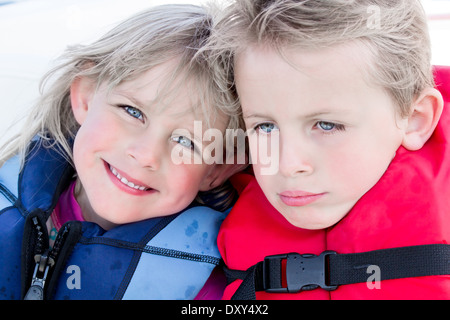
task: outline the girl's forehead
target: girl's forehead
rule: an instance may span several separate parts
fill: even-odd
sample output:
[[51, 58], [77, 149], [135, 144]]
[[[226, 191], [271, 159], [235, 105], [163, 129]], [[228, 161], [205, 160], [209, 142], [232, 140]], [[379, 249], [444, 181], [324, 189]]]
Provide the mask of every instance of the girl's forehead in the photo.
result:
[[[108, 91], [106, 99], [111, 103], [129, 104], [143, 112], [150, 117], [153, 115], [164, 115], [178, 123], [200, 121], [203, 123], [205, 128], [213, 127], [225, 130], [229, 118], [217, 110], [207, 98], [202, 97], [197, 86], [187, 83], [168, 85], [156, 82], [145, 83], [131, 80], [120, 84]], [[133, 85], [133, 83], [139, 84], [141, 85]]]
[[210, 126], [221, 126], [229, 120], [218, 109], [216, 99], [218, 94], [212, 90], [212, 81], [210, 75], [205, 71], [195, 70], [188, 66], [183, 64], [183, 62], [179, 57], [175, 57], [141, 72], [134, 77], [123, 80], [113, 87], [110, 86], [110, 94], [122, 96], [126, 98], [136, 106], [154, 112], [166, 112], [176, 118], [184, 117], [188, 119], [193, 119], [201, 121]]
[[176, 75], [176, 70], [179, 64], [179, 59], [174, 59], [174, 58], [165, 62], [152, 66], [145, 70], [138, 72], [130, 79], [125, 79], [118, 85], [125, 90], [135, 90], [146, 89], [150, 86], [161, 86], [162, 83], [168, 83], [165, 85], [170, 85], [171, 82], [175, 82], [179, 75]]

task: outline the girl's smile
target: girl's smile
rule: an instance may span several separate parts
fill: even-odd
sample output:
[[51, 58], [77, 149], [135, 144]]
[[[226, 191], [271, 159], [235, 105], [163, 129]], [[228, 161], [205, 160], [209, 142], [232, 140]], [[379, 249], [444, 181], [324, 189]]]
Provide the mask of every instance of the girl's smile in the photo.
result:
[[153, 189], [141, 182], [130, 177], [123, 172], [113, 167], [105, 161], [105, 168], [113, 183], [120, 188], [120, 189], [133, 195], [146, 195], [150, 192], [155, 192], [158, 190]]

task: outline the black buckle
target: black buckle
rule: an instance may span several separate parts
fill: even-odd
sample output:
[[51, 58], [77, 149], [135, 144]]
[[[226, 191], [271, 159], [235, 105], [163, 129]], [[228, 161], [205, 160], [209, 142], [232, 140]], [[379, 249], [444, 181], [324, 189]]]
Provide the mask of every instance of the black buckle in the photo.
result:
[[[328, 279], [328, 269], [329, 261], [327, 256], [337, 254], [333, 251], [324, 251], [319, 256], [311, 254], [303, 254], [293, 253], [269, 256], [265, 257], [263, 264], [263, 287], [266, 292], [279, 293], [295, 293], [304, 290], [312, 290], [320, 287], [328, 291], [336, 290], [337, 286], [327, 285]], [[286, 268], [286, 274], [287, 288], [281, 287], [281, 260], [287, 259]], [[280, 272], [273, 272], [272, 279], [270, 269], [279, 264], [275, 269], [280, 271]], [[278, 280], [274, 280], [274, 275]]]

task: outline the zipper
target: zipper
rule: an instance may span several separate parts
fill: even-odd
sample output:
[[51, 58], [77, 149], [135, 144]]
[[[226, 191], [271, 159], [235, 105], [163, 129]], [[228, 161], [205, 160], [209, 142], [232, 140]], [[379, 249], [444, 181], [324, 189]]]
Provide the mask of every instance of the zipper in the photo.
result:
[[193, 261], [207, 263], [215, 265], [219, 265], [221, 259], [210, 255], [201, 254], [182, 251], [179, 250], [140, 244], [123, 240], [114, 239], [101, 237], [97, 237], [87, 238], [82, 236], [79, 241], [80, 244], [87, 245], [97, 244], [104, 245], [137, 251], [145, 253], [169, 257], [173, 258]]
[[63, 225], [59, 231], [55, 240], [53, 248], [49, 248], [49, 244], [45, 240], [44, 233], [46, 230], [41, 226], [37, 217], [32, 217], [32, 223], [37, 235], [34, 259], [35, 265], [30, 287], [25, 295], [24, 300], [44, 300], [44, 292], [47, 279], [51, 274], [58, 258], [64, 243], [69, 233], [69, 224]]
[[36, 263], [31, 284], [31, 285], [26, 294], [23, 300], [44, 300], [44, 290], [45, 282], [47, 278], [50, 268], [54, 266], [54, 260], [48, 256], [49, 250], [46, 250], [45, 253], [36, 255], [34, 258]]

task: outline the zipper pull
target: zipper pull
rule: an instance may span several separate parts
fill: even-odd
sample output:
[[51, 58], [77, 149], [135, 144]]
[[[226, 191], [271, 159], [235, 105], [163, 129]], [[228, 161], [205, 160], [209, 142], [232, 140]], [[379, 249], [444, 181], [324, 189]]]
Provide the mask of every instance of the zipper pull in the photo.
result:
[[32, 279], [31, 285], [24, 298], [24, 300], [43, 300], [45, 283], [49, 270], [55, 263], [53, 259], [47, 255], [50, 253], [47, 249], [43, 254], [37, 254], [34, 258], [36, 263]]

